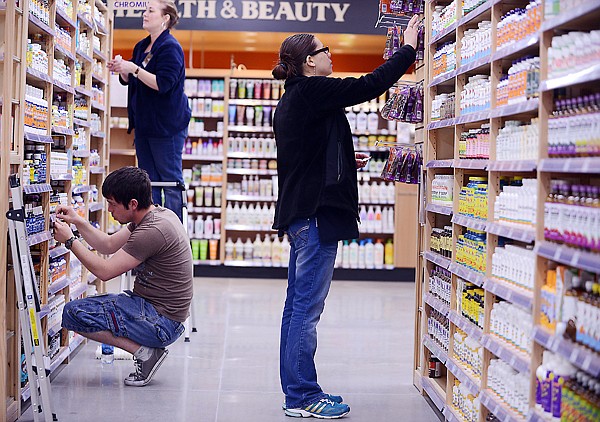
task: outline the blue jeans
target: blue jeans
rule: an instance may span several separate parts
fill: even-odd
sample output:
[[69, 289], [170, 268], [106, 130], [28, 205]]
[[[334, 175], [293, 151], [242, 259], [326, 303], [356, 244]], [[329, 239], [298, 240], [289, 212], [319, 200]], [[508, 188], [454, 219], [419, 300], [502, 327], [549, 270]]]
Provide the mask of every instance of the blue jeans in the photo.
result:
[[[182, 171], [182, 152], [185, 141], [187, 137], [187, 128], [173, 136], [167, 137], [143, 137], [135, 136], [135, 141], [136, 153], [139, 167], [147, 172], [152, 182], [179, 182], [184, 183]], [[165, 198], [163, 206], [175, 212], [182, 221], [183, 203], [183, 195], [179, 188], [172, 187], [165, 188], [157, 187], [153, 187], [152, 191], [153, 195], [153, 202], [159, 205], [163, 205], [162, 198], [163, 189]]]
[[185, 331], [182, 323], [170, 319], [158, 313], [154, 306], [141, 297], [128, 292], [119, 294], [111, 294], [91, 297], [71, 301], [65, 304], [62, 317], [62, 326], [70, 330], [81, 333], [87, 333], [103, 331], [111, 331], [114, 336], [128, 338], [143, 346], [163, 348], [173, 343]]
[[317, 345], [317, 334], [316, 327], [323, 310], [332, 279], [338, 242], [321, 242], [316, 218], [294, 220], [290, 225], [287, 232], [291, 245], [287, 294], [283, 312], [280, 345], [280, 376], [283, 391], [286, 397], [286, 407], [291, 408], [304, 407], [326, 396], [317, 382], [317, 375], [314, 361]]

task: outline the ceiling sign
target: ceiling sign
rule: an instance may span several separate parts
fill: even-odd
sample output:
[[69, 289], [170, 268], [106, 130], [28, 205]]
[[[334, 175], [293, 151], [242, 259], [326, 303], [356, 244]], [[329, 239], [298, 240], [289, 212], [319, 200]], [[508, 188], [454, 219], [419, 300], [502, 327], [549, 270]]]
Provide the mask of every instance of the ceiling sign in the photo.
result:
[[[184, 30], [276, 32], [340, 33], [384, 35], [384, 30], [374, 28], [378, 15], [378, 2], [374, 0], [348, 0], [341, 2], [309, 1], [230, 0], [229, 0], [175, 0], [180, 14], [180, 20], [176, 28]], [[146, 7], [146, 1], [126, 0], [113, 0], [115, 15], [114, 29], [142, 29], [142, 12]]]

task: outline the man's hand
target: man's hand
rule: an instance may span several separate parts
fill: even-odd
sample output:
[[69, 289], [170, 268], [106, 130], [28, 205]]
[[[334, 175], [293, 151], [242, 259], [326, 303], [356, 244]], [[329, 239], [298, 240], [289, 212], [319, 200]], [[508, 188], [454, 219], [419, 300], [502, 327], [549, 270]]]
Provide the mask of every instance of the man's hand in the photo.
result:
[[65, 242], [73, 236], [73, 232], [71, 231], [70, 224], [61, 221], [57, 219], [54, 223], [54, 237], [57, 242], [61, 243]]
[[367, 164], [369, 160], [372, 157], [368, 154], [364, 153], [355, 153], [356, 168], [359, 169], [364, 168]]
[[60, 220], [65, 222], [69, 224], [77, 224], [77, 223], [81, 217], [72, 207], [63, 205], [58, 205], [55, 212], [56, 220]]

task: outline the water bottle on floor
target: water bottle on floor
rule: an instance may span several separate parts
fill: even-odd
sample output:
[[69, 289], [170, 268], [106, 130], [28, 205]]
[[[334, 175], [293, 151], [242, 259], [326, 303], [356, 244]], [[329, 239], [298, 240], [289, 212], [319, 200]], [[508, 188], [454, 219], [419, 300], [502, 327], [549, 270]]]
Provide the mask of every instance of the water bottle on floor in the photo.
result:
[[101, 362], [104, 364], [112, 364], [114, 360], [114, 346], [106, 344], [102, 344], [101, 349], [102, 349]]

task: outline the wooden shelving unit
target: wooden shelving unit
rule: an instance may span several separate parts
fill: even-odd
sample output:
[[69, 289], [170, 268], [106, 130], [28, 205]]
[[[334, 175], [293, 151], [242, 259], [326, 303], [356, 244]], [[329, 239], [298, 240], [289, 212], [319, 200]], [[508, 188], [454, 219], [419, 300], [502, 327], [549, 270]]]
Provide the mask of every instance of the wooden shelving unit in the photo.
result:
[[[554, 107], [555, 89], [562, 88], [561, 94], [567, 98], [598, 91], [598, 62], [585, 69], [556, 79], [548, 79], [548, 50], [555, 35], [574, 30], [587, 31], [600, 28], [600, 2], [585, 2], [555, 17], [545, 19], [543, 3], [541, 7], [541, 29], [523, 39], [501, 49], [497, 48], [496, 29], [503, 15], [515, 8], [524, 8], [529, 1], [488, 0], [465, 16], [458, 1], [456, 21], [432, 38], [431, 22], [435, 6], [449, 6], [450, 0], [428, 0], [426, 4], [426, 65], [417, 76], [425, 80], [425, 120], [424, 139], [425, 161], [420, 209], [419, 266], [417, 272], [416, 301], [414, 383], [445, 416], [447, 421], [465, 419], [451, 403], [455, 378], [464, 383], [480, 400], [479, 421], [484, 421], [491, 413], [503, 421], [546, 420], [535, 407], [535, 371], [541, 363], [542, 351], [550, 350], [569, 360], [573, 365], [594, 377], [598, 377], [600, 354], [546, 331], [540, 324], [541, 292], [550, 265], [557, 262], [600, 275], [600, 254], [544, 240], [544, 205], [550, 191], [551, 181], [564, 178], [588, 185], [598, 185], [600, 164], [598, 157], [564, 158], [548, 158], [548, 121]], [[534, 227], [506, 225], [494, 220], [494, 201], [502, 189], [500, 179], [506, 176], [520, 176], [537, 179], [537, 216]], [[535, 282], [533, 289], [527, 290], [492, 277], [492, 256], [501, 238], [532, 248], [535, 253]], [[497, 107], [498, 85], [513, 61], [528, 55], [540, 57], [540, 86], [534, 97], [519, 103]], [[491, 332], [490, 319], [492, 304], [499, 300], [510, 302], [529, 313], [533, 331], [528, 345], [532, 353], [524, 353]], [[507, 120], [518, 120], [526, 123], [537, 117], [539, 140], [536, 159], [505, 161], [497, 161], [496, 138]], [[491, 390], [488, 384], [488, 369], [491, 359], [499, 358], [520, 373], [529, 374], [529, 412], [518, 413]], [[484, 351], [481, 384], [473, 383], [454, 359], [454, 334], [459, 328], [478, 341]], [[480, 220], [459, 214], [459, 192], [470, 176], [486, 176], [488, 189], [487, 220]], [[479, 272], [459, 264], [456, 259], [458, 236], [468, 228], [484, 231], [486, 235], [486, 272]], [[491, 108], [473, 113], [461, 115], [460, 94], [469, 76], [477, 74], [489, 75], [491, 80]], [[484, 19], [492, 22], [491, 54], [466, 65], [460, 63], [461, 42], [466, 30], [474, 28]], [[467, 281], [484, 290], [484, 306], [485, 324], [482, 330], [460, 315], [457, 302], [458, 279]], [[490, 125], [490, 156], [484, 160], [465, 160], [459, 158], [459, 142], [461, 133], [479, 127], [483, 124]], [[456, 40], [456, 70], [433, 79], [433, 57], [438, 45]], [[431, 201], [432, 183], [436, 174], [454, 175], [454, 199], [451, 207], [438, 206]], [[447, 353], [428, 335], [428, 317], [434, 312], [448, 315], [450, 337]], [[431, 292], [430, 277], [434, 268], [446, 269], [451, 275], [451, 297], [449, 307]], [[455, 117], [435, 121], [431, 119], [432, 99], [440, 93], [456, 93]], [[452, 226], [452, 258], [447, 258], [431, 251], [432, 229]], [[428, 359], [435, 355], [443, 364], [442, 378], [428, 378]]]
[[[0, 188], [5, 194], [1, 202], [0, 243], [7, 245], [7, 225], [4, 216], [9, 207], [8, 174], [19, 174], [27, 206], [34, 204], [41, 211], [39, 228], [28, 237], [39, 282], [42, 305], [42, 330], [50, 360], [51, 373], [68, 360], [84, 339], [60, 328], [60, 323], [48, 323], [47, 316], [59, 311], [48, 305], [61, 296], [66, 302], [85, 295], [89, 284], [95, 284], [100, 292], [103, 288], [64, 247], [55, 244], [50, 228], [55, 206], [60, 202], [68, 204], [75, 200], [81, 212], [101, 228], [106, 227], [106, 214], [101, 194], [96, 199], [94, 186], [100, 187], [107, 172], [109, 159], [108, 114], [105, 106], [108, 102], [106, 63], [112, 48], [112, 12], [102, 0], [78, 3], [50, 1], [46, 12], [36, 14], [27, 1], [9, 1], [0, 3], [0, 44], [2, 48], [0, 101], [2, 117], [1, 126]], [[4, 382], [0, 384], [6, 403], [6, 420], [15, 421], [29, 398], [29, 387], [20, 373], [21, 349], [20, 334], [16, 312], [13, 273], [0, 270], [0, 288], [3, 292], [0, 307], [4, 315], [4, 331], [10, 334], [0, 350], [0, 361]], [[4, 269], [10, 257], [9, 248], [3, 248], [4, 253], [0, 255], [0, 264]], [[43, 60], [29, 52], [34, 46], [47, 60], [47, 72], [43, 67]], [[62, 260], [62, 270], [57, 270], [56, 260]]]

